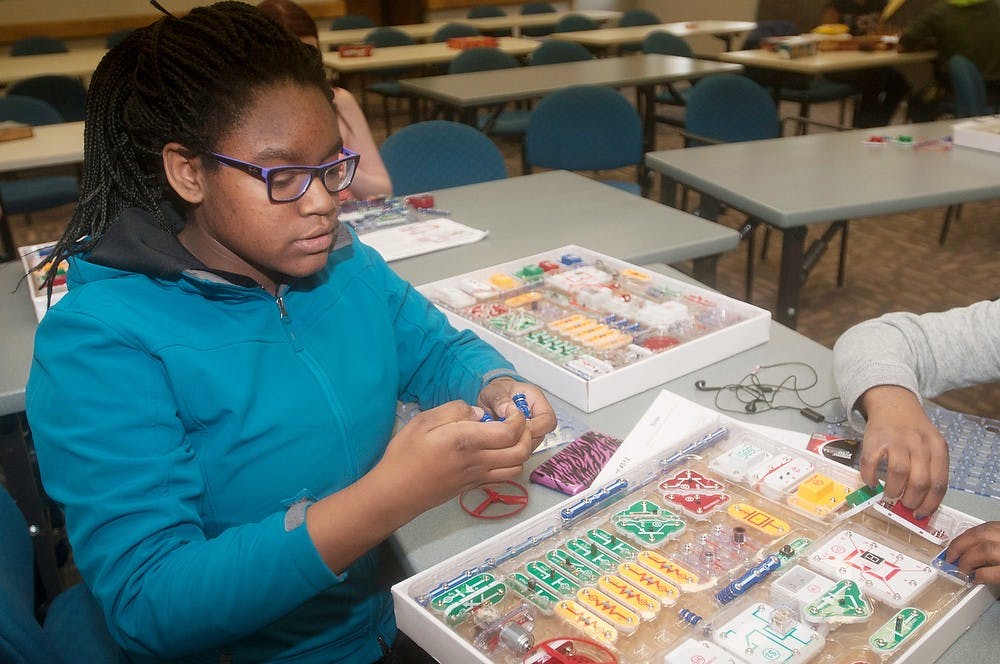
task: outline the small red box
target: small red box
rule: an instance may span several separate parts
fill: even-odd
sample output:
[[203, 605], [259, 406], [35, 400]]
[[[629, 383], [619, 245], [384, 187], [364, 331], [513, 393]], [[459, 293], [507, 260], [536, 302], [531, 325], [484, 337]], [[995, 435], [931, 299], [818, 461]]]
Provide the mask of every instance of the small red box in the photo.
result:
[[373, 49], [373, 44], [363, 43], [361, 44], [347, 44], [339, 45], [337, 50], [340, 57], [346, 58], [351, 57], [366, 57], [371, 56]]
[[487, 36], [483, 36], [457, 37], [448, 39], [447, 42], [448, 47], [457, 49], [464, 50], [476, 47], [496, 47], [498, 43], [497, 37]]

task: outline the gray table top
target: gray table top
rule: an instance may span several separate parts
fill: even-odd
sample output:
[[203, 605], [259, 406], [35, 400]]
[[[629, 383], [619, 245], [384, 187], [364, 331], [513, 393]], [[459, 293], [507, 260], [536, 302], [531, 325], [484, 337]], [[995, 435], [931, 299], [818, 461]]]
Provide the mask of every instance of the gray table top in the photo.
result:
[[454, 220], [490, 232], [485, 239], [473, 244], [395, 261], [390, 265], [403, 277], [417, 285], [571, 244], [577, 245], [637, 264], [652, 262], [669, 263], [717, 254], [735, 248], [739, 242], [737, 233], [733, 230], [567, 171], [551, 171], [531, 175], [435, 191], [435, 207], [449, 211]]
[[646, 156], [647, 167], [778, 227], [786, 228], [821, 222], [887, 214], [917, 209], [1000, 197], [1000, 154], [961, 147], [943, 150], [930, 146], [916, 149], [895, 144], [869, 145], [865, 141], [873, 135], [910, 136], [917, 142], [951, 136], [951, 121], [813, 134], [769, 140], [650, 152]]
[[736, 64], [663, 55], [645, 54], [547, 65], [538, 65], [498, 70], [403, 79], [399, 83], [405, 91], [459, 107], [472, 107], [540, 97], [549, 92], [573, 85], [605, 85], [615, 87], [652, 85], [680, 80], [696, 79], [715, 73], [742, 71], [742, 67]]
[[[551, 402], [558, 412], [567, 415], [587, 427], [621, 437], [628, 433], [664, 388], [703, 406], [713, 408], [714, 393], [699, 391], [694, 386], [695, 380], [703, 380], [711, 386], [737, 382], [755, 366], [788, 361], [804, 361], [812, 365], [820, 376], [817, 385], [802, 395], [815, 404], [836, 394], [832, 370], [832, 353], [829, 349], [782, 325], [772, 322], [769, 342], [591, 413], [585, 413], [550, 395]], [[394, 538], [397, 549], [412, 572], [424, 570], [510, 528], [514, 522], [510, 519], [487, 521], [473, 519], [463, 512], [456, 499], [422, 515], [397, 531]], [[988, 661], [982, 653], [1000, 650], [1000, 603], [994, 603], [981, 619], [950, 647], [938, 661], [951, 664]], [[529, 506], [516, 518], [525, 520], [565, 500], [565, 495], [532, 483], [528, 479], [530, 472], [548, 457], [550, 453], [541, 453], [530, 460], [519, 481], [529, 492]], [[731, 414], [738, 420], [808, 433], [823, 429], [794, 410], [782, 410], [751, 415]], [[997, 501], [953, 490], [946, 495], [945, 504], [983, 519], [997, 518]], [[664, 265], [645, 266], [672, 277], [692, 281], [684, 275]]]

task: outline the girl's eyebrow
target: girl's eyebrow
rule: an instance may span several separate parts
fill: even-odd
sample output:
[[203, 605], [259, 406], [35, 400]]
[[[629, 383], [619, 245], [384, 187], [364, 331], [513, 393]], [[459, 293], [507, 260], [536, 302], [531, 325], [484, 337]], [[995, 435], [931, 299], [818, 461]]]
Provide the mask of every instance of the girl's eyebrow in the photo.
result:
[[[272, 160], [285, 162], [291, 165], [304, 165], [299, 157], [286, 148], [280, 147], [266, 147], [255, 155], [255, 159], [262, 160]], [[343, 140], [340, 138], [331, 150], [325, 153], [329, 155], [335, 155], [340, 153], [344, 146]]]

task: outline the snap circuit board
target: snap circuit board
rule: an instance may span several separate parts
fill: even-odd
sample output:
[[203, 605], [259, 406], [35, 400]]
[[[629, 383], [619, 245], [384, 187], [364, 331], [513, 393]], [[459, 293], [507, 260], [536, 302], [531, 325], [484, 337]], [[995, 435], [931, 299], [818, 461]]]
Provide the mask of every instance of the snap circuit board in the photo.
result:
[[974, 587], [939, 558], [948, 540], [975, 523], [974, 519], [944, 507], [919, 527], [904, 527], [879, 490], [864, 487], [855, 471], [806, 451], [790, 448], [746, 428], [715, 427], [701, 433], [676, 453], [583, 494], [522, 528], [485, 556], [441, 564], [404, 584], [411, 614], [403, 615], [408, 633], [433, 653], [442, 631], [463, 642], [484, 662], [537, 664], [577, 662], [628, 663], [883, 663], [897, 660]]

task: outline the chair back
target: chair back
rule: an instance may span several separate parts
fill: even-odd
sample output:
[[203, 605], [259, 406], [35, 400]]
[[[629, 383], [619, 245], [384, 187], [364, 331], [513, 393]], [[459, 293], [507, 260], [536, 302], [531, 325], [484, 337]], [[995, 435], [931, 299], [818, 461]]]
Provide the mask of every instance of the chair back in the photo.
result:
[[458, 122], [434, 120], [411, 124], [389, 136], [380, 148], [380, 153], [392, 181], [394, 194], [402, 196], [433, 190], [507, 178], [508, 174], [503, 155], [491, 139], [476, 129]]
[[61, 40], [52, 37], [44, 36], [30, 36], [17, 41], [12, 44], [9, 55], [15, 56], [36, 55], [41, 54], [69, 52], [66, 44]]
[[642, 9], [632, 9], [624, 12], [621, 16], [618, 23], [619, 27], [628, 27], [644, 25], [652, 25], [659, 24], [663, 22], [656, 14], [648, 10]]
[[376, 23], [372, 19], [367, 16], [359, 14], [347, 14], [333, 19], [330, 25], [331, 30], [359, 29], [366, 28], [372, 28], [376, 27]]
[[467, 13], [467, 18], [487, 18], [502, 17], [506, 16], [506, 12], [500, 7], [493, 5], [478, 5], [470, 8]]
[[657, 54], [677, 56], [690, 58], [694, 56], [691, 46], [681, 37], [665, 31], [656, 31], [647, 35], [642, 42], [642, 52], [649, 54]]
[[17, 95], [36, 98], [46, 102], [58, 112], [64, 122], [80, 121], [85, 119], [87, 98], [87, 89], [79, 79], [74, 77], [58, 75], [42, 75], [14, 82], [8, 88], [8, 94]]
[[525, 15], [530, 14], [551, 13], [555, 13], [556, 11], [555, 7], [550, 3], [544, 2], [529, 2], [523, 4], [520, 10], [520, 14]]
[[466, 73], [478, 71], [485, 71], [518, 67], [520, 63], [514, 56], [494, 47], [475, 47], [461, 51], [448, 65], [448, 74]]
[[529, 61], [531, 65], [538, 65], [591, 60], [595, 58], [592, 52], [580, 43], [560, 40], [546, 40], [531, 55]]
[[376, 47], [388, 47], [410, 45], [415, 43], [413, 38], [407, 33], [397, 28], [389, 26], [377, 27], [367, 33], [363, 40], [364, 42], [369, 43]]
[[115, 31], [107, 35], [105, 42], [106, 47], [110, 49], [118, 45], [134, 31], [132, 27]]
[[448, 39], [462, 37], [473, 37], [482, 35], [480, 30], [474, 26], [468, 24], [457, 22], [449, 22], [437, 29], [433, 34], [431, 38], [431, 42], [446, 42]]
[[556, 91], [544, 96], [532, 111], [525, 139], [525, 156], [527, 164], [544, 168], [589, 171], [612, 169], [639, 164], [643, 158], [643, 126], [638, 112], [620, 92], [602, 86], [576, 85]]
[[950, 79], [952, 84], [956, 116], [962, 118], [992, 114], [987, 97], [985, 83], [982, 75], [974, 63], [964, 55], [955, 54], [948, 59], [947, 66]]
[[790, 21], [774, 19], [758, 20], [756, 27], [746, 34], [742, 47], [743, 50], [748, 50], [757, 49], [761, 47], [762, 40], [767, 37], [786, 36], [798, 35], [801, 32], [796, 24]]
[[32, 545], [23, 515], [5, 488], [0, 484], [0, 661], [12, 664], [33, 664], [62, 661], [51, 648], [47, 642], [42, 628], [35, 616], [34, 577], [34, 561]]
[[10, 120], [35, 126], [59, 123], [63, 121], [58, 111], [46, 102], [38, 98], [13, 94], [8, 94], [0, 98], [0, 121]]
[[[552, 4], [545, 2], [529, 2], [521, 6], [520, 14], [524, 15], [533, 14], [538, 14], [555, 13], [556, 9]], [[553, 26], [524, 26], [520, 31], [523, 36], [530, 37], [539, 37], [551, 34], [553, 31]]]
[[554, 28], [554, 32], [569, 32], [595, 30], [600, 28], [599, 23], [588, 16], [581, 14], [569, 14], [559, 19]]
[[781, 135], [776, 104], [765, 88], [748, 78], [732, 74], [717, 74], [703, 79], [694, 85], [688, 96], [685, 117], [685, 128], [691, 133], [722, 142], [738, 142], [776, 138]]

